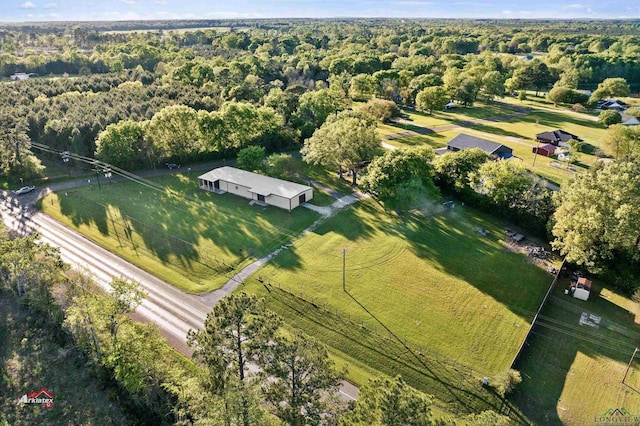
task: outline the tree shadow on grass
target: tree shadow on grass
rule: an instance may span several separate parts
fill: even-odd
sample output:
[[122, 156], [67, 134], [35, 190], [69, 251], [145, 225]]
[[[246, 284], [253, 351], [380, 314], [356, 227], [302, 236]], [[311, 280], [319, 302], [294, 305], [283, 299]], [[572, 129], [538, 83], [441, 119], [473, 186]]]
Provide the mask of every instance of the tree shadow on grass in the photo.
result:
[[377, 324], [364, 326], [339, 312], [334, 312], [332, 307], [326, 305], [321, 308], [320, 303], [309, 302], [277, 287], [264, 285], [268, 293], [267, 303], [277, 305], [276, 309], [288, 319], [290, 323], [306, 330], [314, 330], [316, 338], [345, 353], [388, 375], [400, 374], [409, 384], [430, 394], [446, 404], [445, 409], [458, 414], [465, 414], [487, 410], [500, 411], [504, 403], [499, 397], [481, 386], [480, 377], [474, 372], [459, 364], [452, 364], [442, 357], [438, 358], [399, 338], [354, 298], [364, 311], [375, 320]]
[[[249, 206], [247, 200], [230, 196], [223, 200], [212, 200], [211, 196], [217, 196], [177, 185], [173, 182], [177, 189], [191, 190], [195, 196], [188, 200], [171, 194], [128, 187], [134, 184], [119, 184], [115, 192], [103, 190], [99, 193], [84, 194], [80, 191], [60, 196], [61, 211], [76, 226], [83, 224], [96, 227], [102, 235], [115, 239], [120, 247], [131, 249], [140, 256], [148, 255], [156, 258], [165, 265], [183, 272], [196, 282], [211, 279], [212, 275], [226, 273], [249, 258], [259, 258], [287, 243], [300, 232], [306, 223], [310, 223], [319, 215], [303, 209], [289, 213], [272, 207]], [[203, 248], [203, 240], [212, 246]]]
[[558, 128], [562, 129], [561, 125], [565, 125], [568, 123], [580, 126], [599, 129], [604, 129], [604, 126], [596, 121], [585, 119], [567, 114], [557, 113], [556, 114], [543, 111], [535, 111], [528, 116], [528, 120], [531, 121], [536, 122], [536, 117], [540, 117], [537, 122], [541, 125]]
[[102, 235], [109, 236], [107, 220], [107, 214], [105, 206], [97, 203], [91, 202], [88, 199], [81, 195], [81, 191], [69, 191], [58, 195], [61, 212], [64, 216], [69, 217], [76, 228], [82, 225], [90, 226], [95, 226]]
[[531, 138], [521, 134], [506, 130], [502, 128], [485, 124], [473, 124], [468, 126], [475, 130], [502, 136], [511, 137], [522, 139], [531, 139]]
[[[402, 233], [410, 244], [415, 255], [432, 262], [448, 274], [459, 278], [509, 308], [513, 313], [527, 321], [531, 320], [552, 280], [551, 276], [540, 268], [529, 264], [528, 258], [522, 254], [512, 252], [503, 245], [504, 231], [499, 222], [491, 219], [473, 209], [456, 205], [453, 209], [431, 215], [415, 212], [407, 213], [405, 221], [401, 224]], [[481, 236], [479, 230], [489, 230], [488, 236]]]
[[[564, 423], [557, 415], [562, 404], [561, 397], [568, 385], [567, 381], [571, 374], [580, 374], [579, 370], [572, 372], [578, 353], [595, 359], [608, 358], [624, 365], [628, 363], [639, 339], [630, 337], [640, 335], [629, 312], [598, 296], [597, 291], [592, 293], [588, 302], [578, 301], [562, 294], [563, 284], [553, 291], [556, 296], [543, 309], [540, 323], [533, 328], [531, 335], [514, 367], [521, 372], [523, 381], [509, 399], [530, 418], [540, 424], [559, 425]], [[601, 326], [597, 329], [583, 325], [578, 332], [571, 333], [572, 329], [577, 326], [582, 312], [596, 313], [602, 317], [601, 325], [610, 319], [625, 321], [620, 326], [633, 329], [633, 333], [621, 334], [617, 331]], [[584, 398], [588, 399], [594, 411], [590, 413], [566, 412], [574, 423], [591, 422], [594, 416], [616, 407], [598, 406], [598, 400], [590, 400], [589, 389], [605, 385], [592, 381], [579, 383], [584, 387]], [[637, 389], [630, 389], [622, 383], [624, 373], [620, 372], [620, 377], [606, 377], [610, 391], [627, 394], [622, 400], [637, 407], [640, 400]], [[567, 389], [571, 396], [571, 389]], [[565, 401], [566, 405], [572, 401]]]

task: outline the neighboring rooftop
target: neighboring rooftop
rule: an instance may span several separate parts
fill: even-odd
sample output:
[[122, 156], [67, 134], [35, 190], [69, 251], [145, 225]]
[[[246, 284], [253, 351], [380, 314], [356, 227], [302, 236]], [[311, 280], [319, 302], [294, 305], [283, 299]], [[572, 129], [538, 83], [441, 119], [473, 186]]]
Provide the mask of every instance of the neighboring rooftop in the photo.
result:
[[511, 154], [512, 149], [502, 144], [465, 134], [459, 134], [447, 143], [448, 150], [459, 150], [475, 148], [479, 148], [491, 155], [496, 155], [500, 151], [507, 151]]
[[536, 139], [545, 142], [556, 144], [560, 142], [566, 143], [573, 139], [580, 141], [583, 141], [579, 137], [575, 135], [565, 131], [559, 129], [552, 131], [547, 131], [540, 133], [536, 135]]
[[225, 166], [210, 171], [200, 176], [199, 179], [214, 181], [219, 179], [231, 183], [244, 186], [249, 187], [250, 192], [264, 196], [275, 195], [287, 198], [293, 198], [312, 188], [307, 186], [292, 182], [274, 178], [243, 170], [227, 166]]

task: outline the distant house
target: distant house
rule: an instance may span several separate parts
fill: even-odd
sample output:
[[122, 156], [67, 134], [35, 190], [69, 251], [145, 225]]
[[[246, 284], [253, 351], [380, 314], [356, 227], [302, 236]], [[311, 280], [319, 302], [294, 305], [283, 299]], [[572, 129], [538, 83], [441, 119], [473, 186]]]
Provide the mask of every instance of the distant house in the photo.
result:
[[533, 153], [544, 156], [549, 157], [553, 156], [555, 152], [556, 148], [557, 147], [551, 144], [544, 144], [544, 145], [533, 147]]
[[231, 167], [225, 166], [210, 171], [198, 177], [198, 187], [204, 190], [221, 194], [228, 192], [251, 200], [252, 204], [276, 206], [290, 211], [301, 204], [313, 199], [313, 191], [311, 187], [292, 182], [266, 176]]
[[625, 119], [623, 120], [621, 124], [627, 126], [633, 126], [640, 125], [640, 120], [637, 118], [632, 116]]
[[464, 134], [459, 134], [448, 142], [445, 148], [436, 149], [436, 154], [443, 154], [447, 152], [457, 152], [466, 149], [477, 148], [481, 149], [490, 155], [498, 158], [505, 159], [509, 158], [513, 156], [513, 150], [506, 146], [495, 142], [472, 136]]
[[450, 101], [445, 105], [444, 109], [447, 110], [458, 107], [457, 106], [456, 103], [452, 102], [454, 101]]
[[604, 100], [598, 101], [598, 108], [605, 110], [614, 110], [620, 112], [624, 111], [628, 108], [628, 104], [620, 100], [616, 99], [608, 99]]
[[567, 162], [571, 161], [570, 153], [567, 151], [563, 151], [561, 152], [557, 152], [557, 157], [558, 161]]
[[569, 147], [568, 142], [573, 139], [577, 140], [581, 142], [583, 141], [577, 136], [565, 131], [557, 129], [559, 130], [549, 131], [543, 132], [536, 135], [536, 140], [542, 143], [546, 144], [550, 144], [556, 146], [565, 147]]
[[24, 73], [15, 73], [10, 76], [10, 79], [14, 81], [25, 80], [30, 78], [30, 74]]

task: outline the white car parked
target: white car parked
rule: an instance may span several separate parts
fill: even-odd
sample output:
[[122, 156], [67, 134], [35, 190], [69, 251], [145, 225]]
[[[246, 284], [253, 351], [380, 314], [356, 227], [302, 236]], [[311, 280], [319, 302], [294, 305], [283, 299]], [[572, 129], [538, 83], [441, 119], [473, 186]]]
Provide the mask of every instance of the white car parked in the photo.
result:
[[22, 195], [30, 192], [34, 190], [35, 188], [35, 186], [26, 186], [14, 191], [15, 194], [18, 195]]

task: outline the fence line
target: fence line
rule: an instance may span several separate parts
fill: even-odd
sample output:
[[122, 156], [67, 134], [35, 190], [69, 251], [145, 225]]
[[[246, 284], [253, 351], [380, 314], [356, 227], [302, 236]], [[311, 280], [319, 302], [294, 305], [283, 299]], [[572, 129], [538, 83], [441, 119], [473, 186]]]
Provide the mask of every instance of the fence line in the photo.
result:
[[514, 369], [515, 365], [517, 362], [525, 346], [526, 345], [534, 327], [542, 310], [551, 296], [551, 293], [558, 281], [561, 273], [564, 268], [566, 259], [563, 259], [562, 263], [556, 274], [541, 303], [523, 340], [516, 353], [511, 363], [510, 368]]

